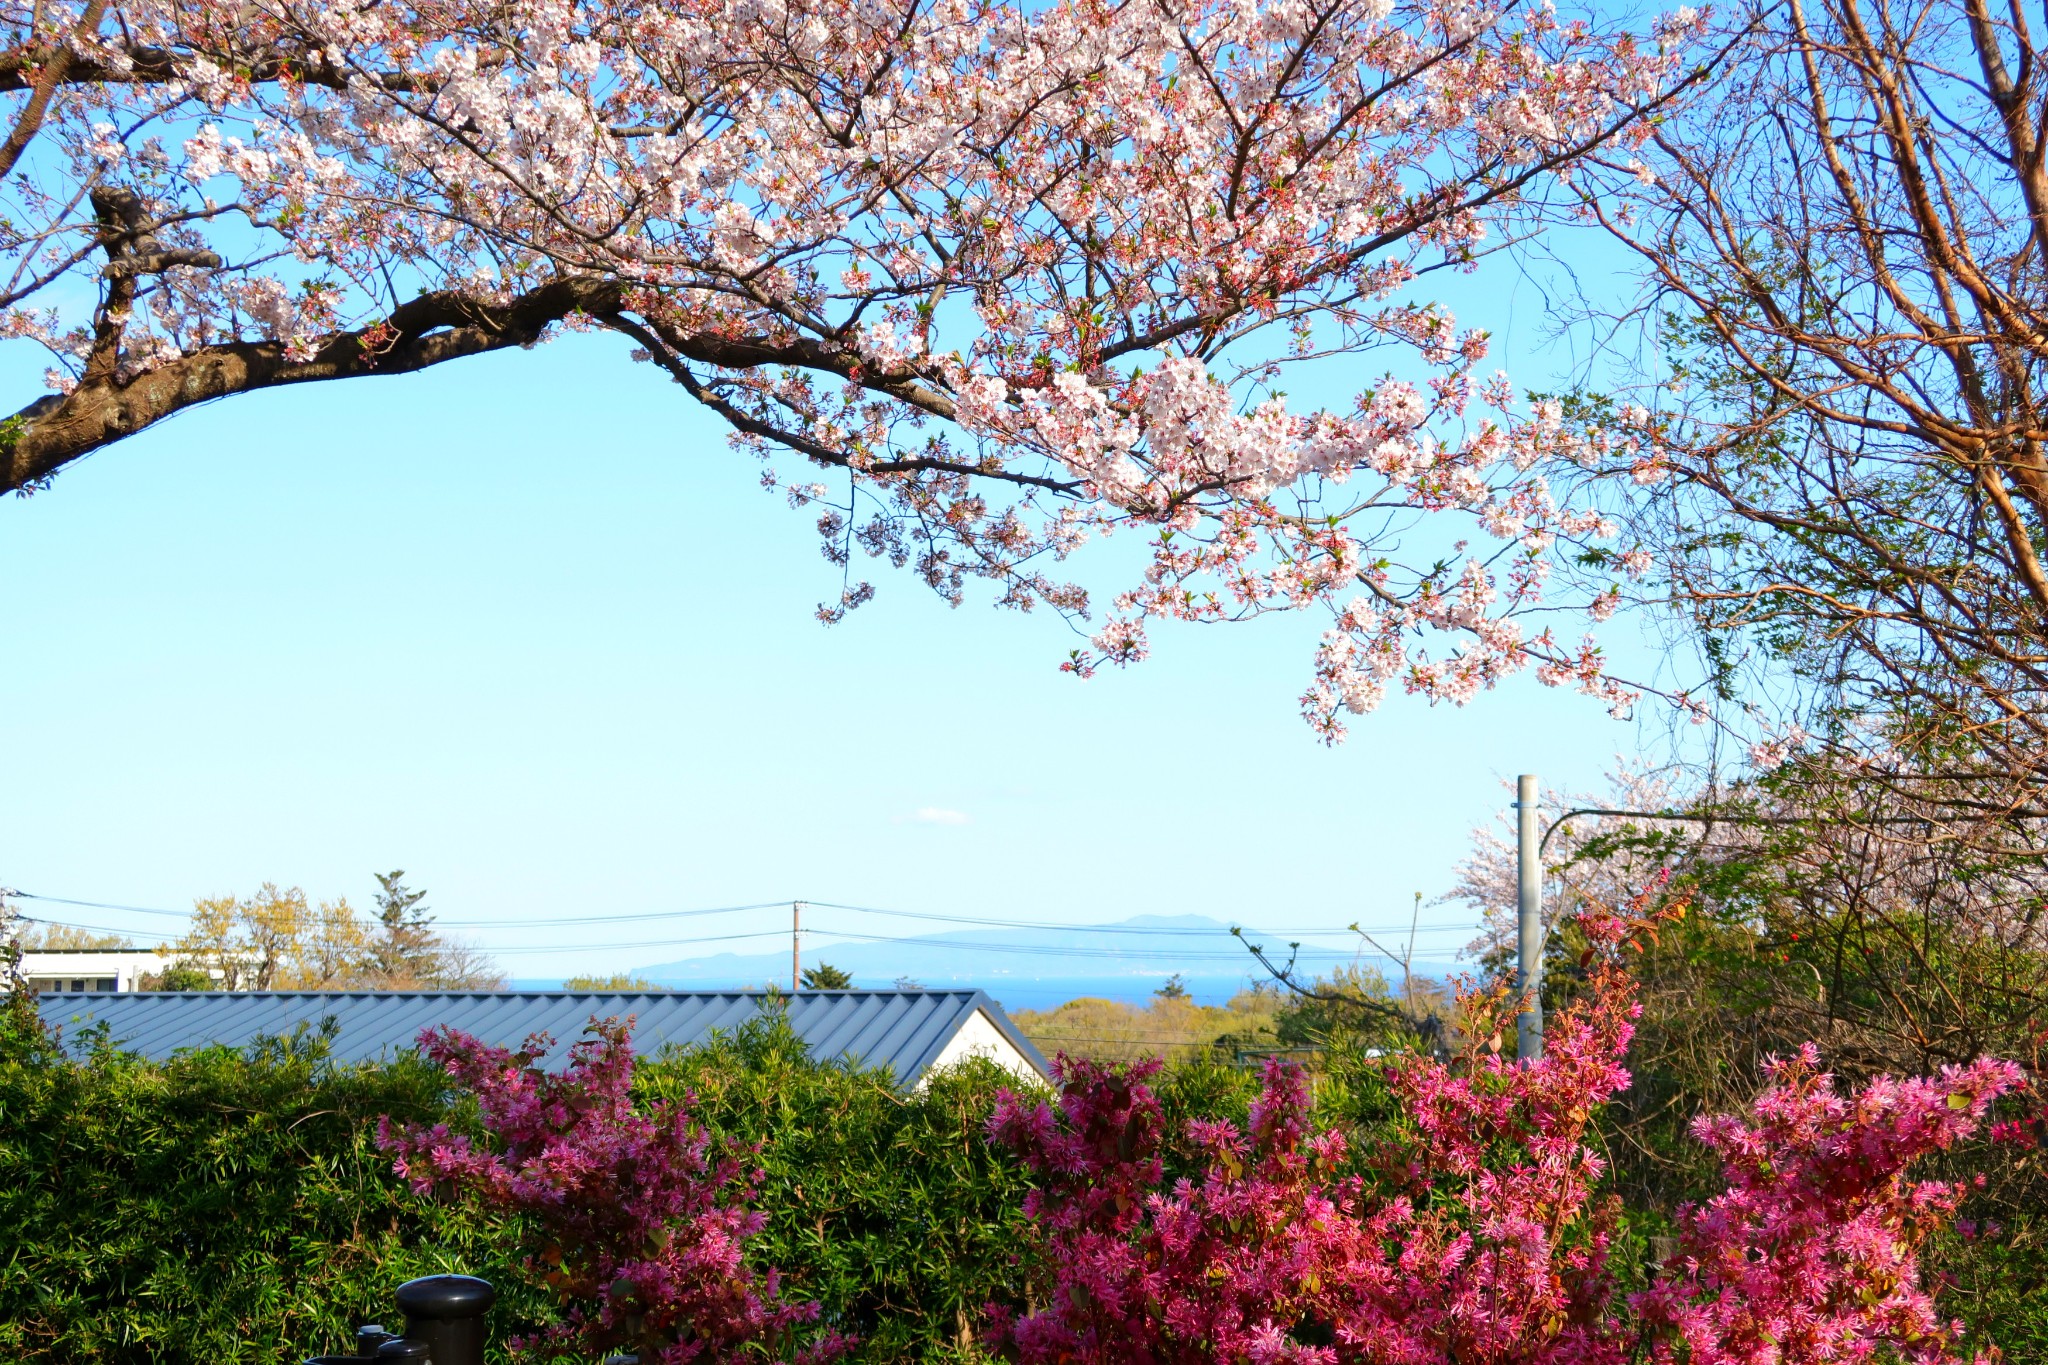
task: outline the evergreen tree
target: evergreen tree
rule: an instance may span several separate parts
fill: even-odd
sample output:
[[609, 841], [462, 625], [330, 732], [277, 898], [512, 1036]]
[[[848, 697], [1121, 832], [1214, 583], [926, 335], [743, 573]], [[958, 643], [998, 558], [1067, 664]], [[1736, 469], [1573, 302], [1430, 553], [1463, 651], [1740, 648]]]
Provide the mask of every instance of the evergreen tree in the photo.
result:
[[806, 969], [801, 973], [800, 980], [802, 987], [809, 990], [849, 990], [853, 984], [849, 973], [828, 964], [820, 963], [814, 967]]
[[381, 933], [372, 949], [374, 973], [384, 987], [418, 986], [438, 975], [437, 939], [430, 927], [432, 919], [424, 903], [427, 892], [408, 888], [403, 881], [406, 872], [402, 869], [375, 875], [380, 887], [377, 900]]

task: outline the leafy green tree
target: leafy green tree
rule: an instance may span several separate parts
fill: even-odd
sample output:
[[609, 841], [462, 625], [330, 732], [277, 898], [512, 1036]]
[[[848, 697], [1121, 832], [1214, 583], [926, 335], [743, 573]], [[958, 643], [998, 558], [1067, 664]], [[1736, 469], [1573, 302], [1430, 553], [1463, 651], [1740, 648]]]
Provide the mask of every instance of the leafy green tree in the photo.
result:
[[[225, 989], [330, 990], [476, 984], [465, 978], [483, 965], [465, 950], [399, 915], [401, 953], [396, 953], [388, 922], [381, 933], [344, 898], [313, 902], [301, 888], [265, 883], [253, 896], [205, 898], [195, 901], [192, 918], [175, 948], [183, 961], [214, 971]], [[394, 960], [400, 963], [396, 976], [388, 968]]]
[[1158, 998], [1168, 1000], [1181, 1000], [1190, 997], [1183, 974], [1174, 973], [1152, 993]]
[[172, 963], [156, 976], [144, 978], [144, 989], [171, 992], [202, 992], [216, 989], [218, 984], [205, 968], [181, 961]]
[[[1424, 1017], [1410, 1013], [1409, 1002], [1398, 996], [1381, 973], [1369, 967], [1347, 966], [1284, 995], [1273, 1024], [1275, 1038], [1282, 1046], [1346, 1046], [1390, 1048], [1414, 1046]], [[1428, 1001], [1433, 1019], [1443, 1003], [1432, 992]]]
[[823, 991], [843, 990], [850, 989], [853, 984], [850, 974], [829, 964], [820, 963], [801, 972], [800, 981], [804, 989]]
[[1129, 1002], [1082, 996], [1045, 1011], [1018, 1009], [1011, 1014], [1014, 1024], [1049, 1056], [1060, 1054], [1102, 1061], [1133, 1062], [1143, 1058], [1163, 1056], [1178, 1063], [1212, 1051], [1233, 1059], [1239, 1049], [1272, 1046], [1271, 1026], [1277, 997], [1272, 991], [1241, 990], [1222, 1006], [1202, 1006], [1188, 996], [1153, 995], [1142, 1007]]
[[563, 989], [570, 991], [603, 992], [661, 992], [669, 989], [637, 975], [618, 973], [605, 976], [585, 975], [568, 978], [563, 983]]

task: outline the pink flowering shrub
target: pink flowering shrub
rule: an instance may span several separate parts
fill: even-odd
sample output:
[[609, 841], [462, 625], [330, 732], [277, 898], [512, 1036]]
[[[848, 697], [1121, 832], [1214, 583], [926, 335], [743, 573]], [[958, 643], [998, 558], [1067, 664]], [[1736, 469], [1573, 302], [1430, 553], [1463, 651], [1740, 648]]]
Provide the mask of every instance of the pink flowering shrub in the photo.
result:
[[533, 1035], [516, 1054], [451, 1029], [429, 1029], [420, 1035], [420, 1049], [476, 1101], [489, 1142], [483, 1146], [447, 1127], [380, 1123], [379, 1144], [396, 1155], [395, 1170], [420, 1193], [437, 1192], [524, 1216], [529, 1272], [556, 1292], [564, 1308], [563, 1321], [514, 1347], [538, 1359], [586, 1358], [612, 1350], [636, 1351], [643, 1365], [722, 1362], [760, 1353], [813, 1365], [839, 1355], [850, 1342], [829, 1330], [798, 1349], [798, 1329], [819, 1317], [819, 1304], [783, 1301], [774, 1270], [758, 1271], [746, 1262], [746, 1242], [763, 1228], [764, 1216], [746, 1206], [759, 1177], [695, 1123], [684, 1106], [662, 1102], [637, 1113], [631, 1102], [632, 1054], [625, 1022], [594, 1020], [558, 1075], [536, 1066], [552, 1045], [547, 1035]]
[[1921, 1284], [1915, 1255], [1929, 1232], [1952, 1217], [1964, 1190], [1953, 1182], [1906, 1180], [1906, 1166], [1972, 1132], [1995, 1097], [2022, 1081], [2017, 1067], [1989, 1059], [1906, 1082], [1880, 1077], [1854, 1096], [1839, 1095], [1809, 1044], [1795, 1057], [1772, 1064], [1772, 1085], [1754, 1104], [1751, 1118], [1701, 1117], [1693, 1132], [1721, 1156], [1730, 1187], [1688, 1215], [1677, 1269], [1635, 1301], [1646, 1323], [1671, 1325], [1674, 1334], [1657, 1342], [1657, 1359], [1687, 1358], [1699, 1365], [1860, 1359], [1882, 1340], [1903, 1360], [1932, 1362], [1950, 1359], [1952, 1326], [1941, 1321]]
[[1623, 951], [1664, 918], [1586, 917], [1588, 991], [1551, 1021], [1542, 1059], [1524, 1067], [1499, 1055], [1517, 1003], [1503, 986], [1465, 999], [1474, 1042], [1458, 1057], [1404, 1059], [1386, 1073], [1407, 1121], [1403, 1136], [1350, 1160], [1344, 1131], [1313, 1129], [1308, 1085], [1297, 1067], [1274, 1061], [1244, 1131], [1220, 1121], [1190, 1124], [1198, 1172], [1165, 1185], [1161, 1108], [1145, 1083], [1153, 1067], [1110, 1068], [1062, 1057], [1057, 1107], [1006, 1094], [990, 1126], [995, 1139], [1020, 1153], [1040, 1182], [1027, 1204], [1045, 1253], [1035, 1312], [992, 1307], [997, 1346], [1022, 1365], [1187, 1365], [1191, 1362], [1410, 1365], [1547, 1362], [1587, 1365], [1638, 1359], [1789, 1364], [1866, 1358], [1884, 1344], [1913, 1362], [1948, 1359], [1954, 1341], [1921, 1285], [1914, 1253], [1927, 1230], [1955, 1209], [1957, 1187], [1906, 1180], [1908, 1164], [1972, 1131], [1993, 1099], [2019, 1080], [2016, 1068], [1989, 1060], [1914, 1082], [1877, 1081], [1855, 1097], [1838, 1096], [1809, 1053], [1778, 1067], [1749, 1119], [1703, 1119], [1697, 1131], [1728, 1163], [1729, 1191], [1684, 1216], [1683, 1254], [1643, 1294], [1624, 1295], [1610, 1265], [1618, 1210], [1597, 1192], [1604, 1167], [1589, 1130], [1598, 1106], [1629, 1082], [1622, 1064], [1638, 1009]]

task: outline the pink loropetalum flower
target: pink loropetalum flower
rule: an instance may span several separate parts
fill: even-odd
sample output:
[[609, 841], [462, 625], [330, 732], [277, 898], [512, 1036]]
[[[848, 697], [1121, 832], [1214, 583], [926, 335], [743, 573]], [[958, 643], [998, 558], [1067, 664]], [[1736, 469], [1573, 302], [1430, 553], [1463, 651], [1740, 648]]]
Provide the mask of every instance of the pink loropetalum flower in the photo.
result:
[[1973, 1132], [1994, 1098], [2023, 1081], [2017, 1066], [1987, 1059], [1904, 1082], [1881, 1076], [1855, 1095], [1839, 1094], [1811, 1044], [1771, 1065], [1772, 1084], [1746, 1118], [1723, 1116], [1697, 1120], [1694, 1133], [1722, 1157], [1730, 1188], [1686, 1215], [1682, 1255], [1673, 1273], [1635, 1301], [1647, 1324], [1668, 1329], [1654, 1340], [1653, 1358], [1707, 1365], [1755, 1365], [1864, 1358], [1883, 1342], [1905, 1362], [1951, 1360], [1957, 1326], [1941, 1320], [1917, 1270], [1916, 1251], [1929, 1232], [1952, 1216], [1965, 1188], [1959, 1183], [1910, 1181], [1907, 1166]]
[[480, 1144], [446, 1126], [379, 1124], [379, 1145], [397, 1154], [393, 1169], [420, 1193], [437, 1191], [521, 1216], [528, 1235], [526, 1270], [556, 1293], [565, 1310], [561, 1323], [515, 1345], [532, 1359], [582, 1359], [620, 1349], [636, 1351], [643, 1365], [723, 1362], [759, 1356], [816, 1365], [842, 1354], [851, 1341], [827, 1330], [798, 1350], [794, 1331], [819, 1317], [819, 1304], [784, 1301], [776, 1272], [748, 1264], [745, 1244], [763, 1227], [764, 1215], [747, 1207], [759, 1176], [694, 1122], [685, 1105], [658, 1102], [639, 1112], [630, 1099], [633, 1059], [626, 1021], [594, 1020], [558, 1075], [539, 1067], [552, 1041], [536, 1034], [516, 1054], [445, 1027], [421, 1033], [421, 1050], [476, 1101], [486, 1140]]
[[1912, 1234], [1953, 1210], [1955, 1188], [1904, 1181], [1906, 1164], [1968, 1132], [2017, 1072], [1988, 1060], [1920, 1082], [1877, 1081], [1855, 1098], [1836, 1097], [1808, 1056], [1778, 1068], [1749, 1120], [1703, 1120], [1701, 1135], [1731, 1160], [1731, 1190], [1686, 1218], [1686, 1259], [1645, 1294], [1623, 1301], [1608, 1272], [1614, 1203], [1596, 1193], [1604, 1168], [1589, 1131], [1596, 1109], [1629, 1081], [1622, 1064], [1638, 1009], [1624, 953], [1678, 912], [1647, 913], [1645, 896], [1629, 916], [1585, 915], [1587, 991], [1550, 1021], [1543, 1058], [1521, 1065], [1499, 1054], [1520, 1002], [1504, 983], [1464, 998], [1471, 1044], [1455, 1058], [1406, 1057], [1385, 1072], [1407, 1122], [1376, 1139], [1373, 1180], [1345, 1171], [1346, 1133], [1313, 1128], [1306, 1076], [1291, 1063], [1271, 1062], [1245, 1131], [1214, 1120], [1189, 1125], [1199, 1169], [1167, 1187], [1162, 1174], [1163, 1118], [1147, 1082], [1157, 1063], [1122, 1069], [1061, 1057], [1058, 1106], [1006, 1095], [990, 1125], [995, 1139], [1020, 1153], [1039, 1181], [1026, 1206], [1045, 1252], [1035, 1312], [992, 1307], [996, 1344], [1021, 1365], [1223, 1365], [1224, 1361], [1436, 1365], [1475, 1361], [1610, 1365], [1635, 1357], [1786, 1364], [1863, 1358], [1884, 1345], [1917, 1362], [1949, 1359], [1950, 1339], [1919, 1285]]

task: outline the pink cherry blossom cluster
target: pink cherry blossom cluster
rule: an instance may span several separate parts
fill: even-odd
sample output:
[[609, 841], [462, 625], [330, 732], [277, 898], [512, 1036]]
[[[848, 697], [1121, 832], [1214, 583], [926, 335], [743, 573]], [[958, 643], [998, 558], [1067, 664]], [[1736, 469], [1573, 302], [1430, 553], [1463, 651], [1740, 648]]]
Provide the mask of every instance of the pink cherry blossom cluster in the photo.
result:
[[379, 1124], [378, 1144], [397, 1155], [393, 1169], [417, 1191], [461, 1198], [520, 1217], [531, 1275], [554, 1290], [564, 1308], [561, 1322], [517, 1345], [534, 1359], [583, 1359], [620, 1349], [636, 1352], [643, 1365], [754, 1360], [765, 1346], [772, 1358], [819, 1365], [842, 1354], [851, 1342], [828, 1330], [797, 1348], [796, 1333], [819, 1316], [819, 1305], [783, 1300], [774, 1270], [759, 1271], [746, 1260], [746, 1243], [764, 1226], [764, 1215], [747, 1207], [759, 1177], [692, 1120], [685, 1106], [663, 1101], [636, 1111], [630, 1096], [633, 1060], [626, 1021], [594, 1020], [557, 1074], [539, 1066], [552, 1044], [537, 1034], [516, 1054], [446, 1027], [423, 1031], [419, 1046], [477, 1106], [482, 1143], [447, 1126]]
[[[1570, 920], [1591, 906], [1627, 904], [1643, 885], [1659, 877], [1666, 862], [1660, 847], [1634, 849], [1631, 836], [1641, 837], [1656, 827], [1623, 815], [1591, 814], [1596, 810], [1653, 812], [1674, 809], [1684, 793], [1670, 773], [1617, 756], [1601, 789], [1550, 793], [1546, 800], [1555, 811], [1581, 811], [1552, 829], [1546, 843], [1542, 900], [1545, 928]], [[1467, 854], [1456, 864], [1454, 885], [1432, 903], [1456, 905], [1478, 918], [1480, 931], [1459, 953], [1489, 971], [1500, 969], [1515, 954], [1518, 928], [1519, 868], [1515, 812], [1511, 804], [1496, 811], [1491, 823], [1471, 828]], [[1517, 788], [1511, 779], [1500, 784], [1510, 804]], [[1586, 859], [1587, 848], [1604, 846], [1604, 857]], [[1714, 849], [1726, 848], [1727, 835], [1717, 830]]]
[[1308, 1081], [1295, 1065], [1273, 1061], [1246, 1129], [1211, 1121], [1189, 1125], [1196, 1171], [1165, 1185], [1161, 1155], [1168, 1138], [1146, 1065], [1120, 1069], [1062, 1057], [1057, 1105], [1006, 1095], [991, 1125], [994, 1138], [1020, 1153], [1039, 1181], [1026, 1207], [1045, 1252], [1034, 1312], [994, 1307], [998, 1344], [1019, 1365], [1120, 1365], [1519, 1362], [1614, 1365], [1629, 1359], [1784, 1365], [1863, 1359], [1885, 1348], [1915, 1362], [1953, 1359], [1957, 1328], [1939, 1320], [1917, 1270], [1918, 1239], [1955, 1208], [1958, 1186], [1907, 1180], [1910, 1163], [1974, 1130], [1992, 1099], [2019, 1081], [2015, 1068], [1989, 1060], [1914, 1082], [1875, 1081], [1857, 1096], [1838, 1096], [1809, 1053], [1780, 1066], [1748, 1119], [1703, 1119], [1698, 1132], [1729, 1163], [1729, 1191], [1684, 1216], [1683, 1255], [1642, 1294], [1624, 1297], [1615, 1285], [1615, 1204], [1597, 1192], [1603, 1166], [1590, 1129], [1596, 1108], [1629, 1082], [1623, 1060], [1638, 1009], [1625, 952], [1671, 913], [1645, 914], [1639, 902], [1632, 917], [1587, 916], [1586, 993], [1551, 1021], [1542, 1059], [1520, 1065], [1499, 1054], [1519, 1002], [1503, 984], [1465, 997], [1473, 1041], [1455, 1058], [1406, 1057], [1386, 1070], [1406, 1123], [1354, 1154], [1342, 1129], [1314, 1127]]
[[[1542, 604], [1608, 611], [1612, 594], [1543, 604], [1553, 555], [1616, 534], [1605, 517], [1558, 503], [1544, 474], [1638, 439], [1565, 424], [1551, 403], [1524, 410], [1504, 377], [1481, 374], [1488, 338], [1415, 294], [1423, 271], [1473, 267], [1486, 244], [1537, 226], [1548, 188], [1598, 146], [1640, 145], [1705, 19], [1688, 9], [1643, 32], [1560, 16], [1546, 0], [1130, 0], [634, 0], [325, 0], [288, 6], [257, 0], [16, 0], [14, 70], [33, 73], [62, 44], [74, 75], [18, 173], [0, 189], [10, 227], [0, 335], [37, 340], [56, 356], [56, 387], [124, 383], [168, 365], [274, 342], [283, 364], [311, 364], [341, 338], [371, 356], [400, 337], [411, 300], [498, 309], [569, 283], [577, 301], [548, 330], [610, 330], [728, 423], [742, 446], [806, 463], [768, 486], [807, 491], [829, 470], [839, 511], [818, 526], [836, 564], [858, 553], [889, 559], [956, 601], [972, 578], [999, 584], [1005, 604], [1093, 617], [1073, 671], [1144, 657], [1147, 624], [1321, 607], [1333, 616], [1302, 709], [1329, 739], [1393, 687], [1458, 704], [1524, 667], [1624, 709], [1633, 698], [1597, 653], [1520, 623]], [[1150, 564], [1107, 610], [1054, 569], [1091, 538], [1120, 531], [1146, 538]], [[1348, 407], [1290, 403], [1283, 373], [1385, 352], [1389, 369]], [[99, 288], [106, 242], [147, 263], [119, 299]], [[850, 575], [827, 621], [869, 595]]]

